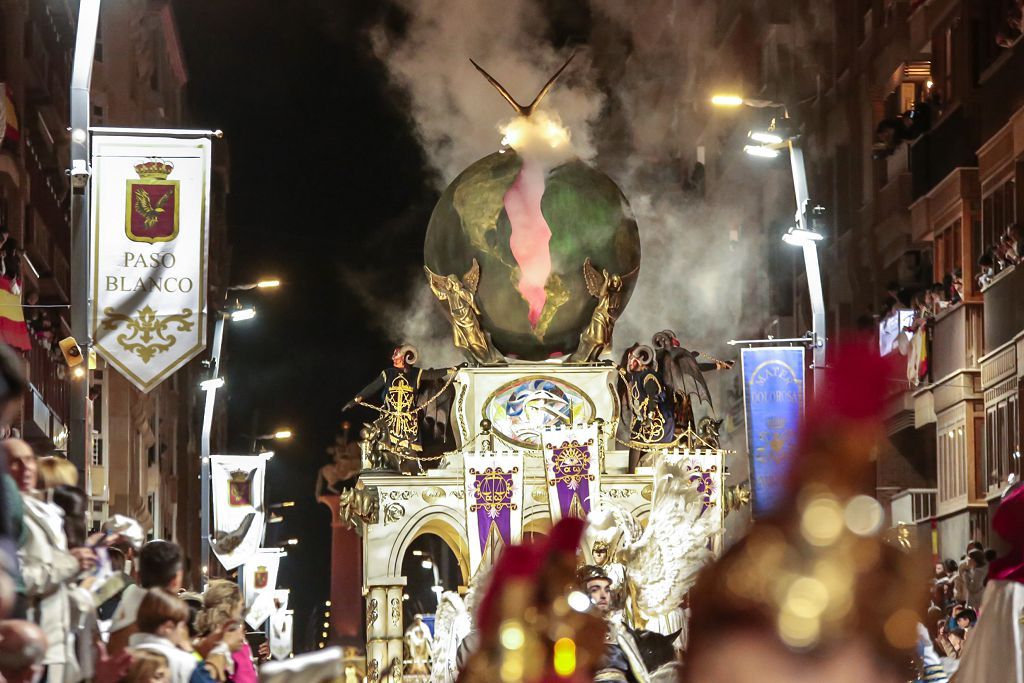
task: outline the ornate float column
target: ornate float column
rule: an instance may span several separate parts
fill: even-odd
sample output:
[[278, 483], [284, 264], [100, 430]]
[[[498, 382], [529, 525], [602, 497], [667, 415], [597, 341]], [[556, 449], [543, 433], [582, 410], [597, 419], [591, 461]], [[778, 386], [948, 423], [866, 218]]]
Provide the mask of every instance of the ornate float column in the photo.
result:
[[[406, 581], [405, 577], [381, 577], [368, 582], [366, 590], [366, 600], [367, 666], [366, 677], [367, 683], [400, 683], [402, 676], [404, 634], [402, 626], [403, 596]], [[390, 676], [383, 678], [384, 671], [390, 671]]]
[[403, 595], [406, 581], [405, 577], [398, 577], [401, 581], [401, 585], [392, 585], [387, 587], [388, 611], [388, 645], [387, 652], [389, 665], [391, 668], [390, 683], [401, 683], [404, 660]]

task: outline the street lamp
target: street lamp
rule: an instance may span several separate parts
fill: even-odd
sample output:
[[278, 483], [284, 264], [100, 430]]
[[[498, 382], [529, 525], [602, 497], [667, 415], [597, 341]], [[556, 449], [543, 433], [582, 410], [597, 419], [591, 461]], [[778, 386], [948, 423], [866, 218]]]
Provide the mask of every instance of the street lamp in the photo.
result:
[[[210, 519], [211, 472], [210, 467], [212, 423], [217, 390], [226, 384], [220, 375], [221, 356], [226, 321], [241, 322], [254, 318], [256, 312], [254, 307], [243, 307], [237, 304], [232, 308], [225, 307], [213, 312], [215, 319], [209, 364], [210, 376], [199, 384], [205, 392], [205, 398], [200, 447], [201, 457], [201, 521], [200, 540], [201, 566], [209, 567], [210, 551], [209, 541]], [[228, 292], [260, 288], [258, 282], [226, 287], [224, 293], [224, 301], [227, 302]], [[201, 581], [204, 588], [208, 578], [204, 571]], [[275, 279], [261, 282], [275, 282], [274, 287], [279, 286], [281, 282]]]
[[716, 94], [711, 99], [712, 104], [721, 107], [777, 108], [782, 110], [782, 118], [775, 118], [767, 131], [751, 131], [748, 135], [751, 140], [761, 144], [744, 146], [744, 150], [748, 155], [766, 158], [776, 158], [784, 147], [788, 150], [796, 203], [795, 224], [782, 238], [785, 243], [802, 248], [812, 314], [812, 328], [811, 333], [813, 386], [816, 392], [824, 389], [824, 370], [826, 363], [826, 316], [820, 268], [817, 255], [817, 244], [823, 237], [815, 228], [814, 222], [824, 214], [824, 208], [810, 202], [804, 158], [798, 130], [794, 127], [785, 104], [773, 101], [747, 98], [734, 94]]
[[280, 278], [270, 277], [259, 280], [255, 282], [232, 285], [227, 287], [225, 291], [249, 291], [255, 289], [275, 289], [281, 286]]
[[270, 440], [285, 441], [291, 439], [293, 436], [293, 431], [289, 428], [279, 428], [273, 432], [254, 436], [252, 436], [252, 445], [251, 450], [255, 453], [260, 441]]
[[[90, 292], [91, 280], [89, 206], [91, 168], [89, 155], [90, 93], [95, 48], [99, 25], [100, 0], [81, 0], [78, 6], [78, 18], [69, 93], [71, 140], [69, 150], [71, 190], [70, 197], [71, 257], [71, 319], [72, 335], [78, 340], [82, 353], [88, 357], [91, 345], [90, 322], [91, 311]], [[88, 381], [72, 383], [69, 389], [69, 406], [70, 412], [68, 453], [71, 461], [84, 477], [88, 447], [87, 419]]]
[[233, 323], [253, 319], [256, 315], [256, 309], [252, 307], [246, 307], [233, 310], [228, 314]]

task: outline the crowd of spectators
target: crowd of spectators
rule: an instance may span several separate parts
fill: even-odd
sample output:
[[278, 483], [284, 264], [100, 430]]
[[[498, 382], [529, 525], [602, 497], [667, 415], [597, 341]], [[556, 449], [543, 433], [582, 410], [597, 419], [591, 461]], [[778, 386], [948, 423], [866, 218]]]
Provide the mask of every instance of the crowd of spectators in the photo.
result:
[[998, 273], [1011, 266], [1017, 265], [1021, 259], [1021, 229], [1019, 224], [1014, 223], [1007, 227], [994, 244], [988, 245], [978, 261], [978, 270], [977, 281], [980, 289], [984, 289]]
[[[78, 471], [68, 460], [57, 456], [38, 457], [28, 443], [15, 437], [0, 441], [0, 679], [10, 682], [97, 683], [208, 683], [217, 682], [255, 683], [257, 677], [253, 652], [246, 641], [242, 614], [244, 603], [238, 584], [228, 581], [211, 581], [202, 595], [188, 592], [183, 584], [183, 552], [177, 544], [164, 540], [148, 540], [137, 521], [117, 514], [105, 521], [97, 532], [89, 534], [87, 524], [88, 496], [78, 485]], [[0, 423], [7, 423], [26, 387], [15, 358], [0, 348]], [[260, 659], [270, 656], [265, 646], [261, 646]]]
[[930, 637], [946, 674], [951, 675], [956, 671], [964, 646], [981, 614], [983, 593], [988, 579], [989, 566], [996, 557], [995, 549], [985, 549], [981, 542], [973, 541], [967, 547], [964, 554], [959, 560], [947, 559], [935, 565], [935, 575], [932, 582], [928, 629]]

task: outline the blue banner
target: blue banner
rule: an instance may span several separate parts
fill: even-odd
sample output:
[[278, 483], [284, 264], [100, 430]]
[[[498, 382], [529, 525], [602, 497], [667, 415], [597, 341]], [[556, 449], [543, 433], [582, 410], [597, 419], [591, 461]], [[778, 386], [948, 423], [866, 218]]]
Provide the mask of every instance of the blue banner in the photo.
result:
[[775, 510], [780, 502], [787, 473], [796, 448], [800, 422], [804, 407], [804, 347], [770, 347], [766, 348], [744, 348], [741, 353], [748, 452], [750, 456], [754, 517], [762, 516]]

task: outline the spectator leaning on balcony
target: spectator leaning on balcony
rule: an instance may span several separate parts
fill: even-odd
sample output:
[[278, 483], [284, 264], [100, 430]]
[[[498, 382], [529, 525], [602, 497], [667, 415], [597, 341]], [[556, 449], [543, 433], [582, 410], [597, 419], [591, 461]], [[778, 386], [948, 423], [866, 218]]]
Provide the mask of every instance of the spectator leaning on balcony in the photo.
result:
[[70, 613], [69, 590], [80, 573], [95, 567], [95, 554], [88, 548], [83, 547], [69, 550], [63, 527], [63, 513], [59, 508], [36, 497], [36, 458], [30, 446], [20, 439], [6, 439], [0, 445], [7, 458], [9, 470], [18, 485], [24, 506], [24, 533], [18, 551], [28, 604], [28, 618], [39, 624], [46, 636], [48, 646], [42, 663], [47, 667], [46, 680], [53, 683], [79, 680], [78, 663], [75, 655]]

